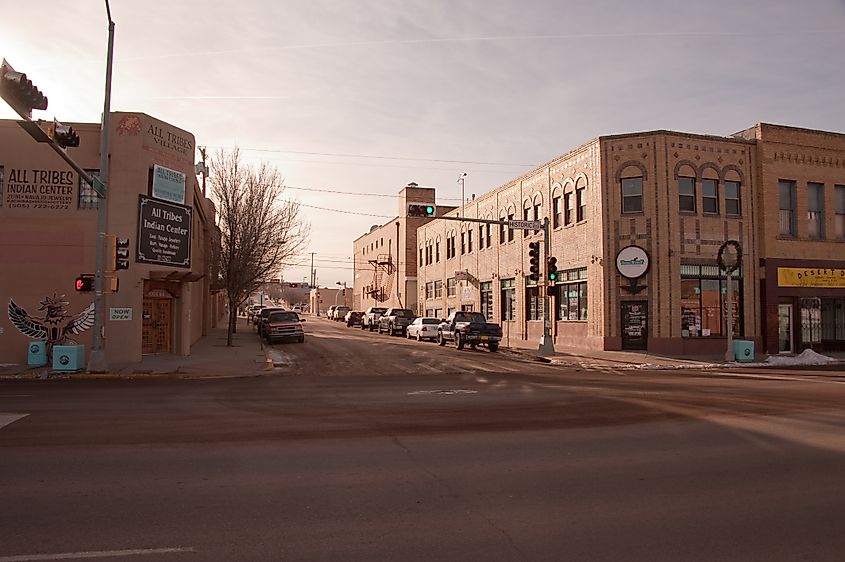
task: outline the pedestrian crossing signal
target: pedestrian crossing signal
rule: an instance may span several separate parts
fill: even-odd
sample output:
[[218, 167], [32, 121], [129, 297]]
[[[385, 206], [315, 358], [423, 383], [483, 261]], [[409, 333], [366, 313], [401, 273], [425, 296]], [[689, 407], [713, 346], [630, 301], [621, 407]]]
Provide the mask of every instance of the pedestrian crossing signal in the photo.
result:
[[75, 283], [75, 290], [79, 292], [89, 292], [94, 290], [94, 276], [87, 274], [82, 274], [76, 278]]

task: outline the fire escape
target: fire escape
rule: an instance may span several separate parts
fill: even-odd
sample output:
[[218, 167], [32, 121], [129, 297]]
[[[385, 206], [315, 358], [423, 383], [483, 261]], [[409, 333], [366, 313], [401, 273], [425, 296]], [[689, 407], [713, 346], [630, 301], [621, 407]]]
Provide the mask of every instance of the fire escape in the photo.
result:
[[386, 302], [390, 297], [393, 277], [396, 272], [396, 268], [394, 263], [390, 254], [379, 254], [376, 259], [367, 260], [375, 268], [371, 285], [365, 288], [365, 293], [378, 302]]

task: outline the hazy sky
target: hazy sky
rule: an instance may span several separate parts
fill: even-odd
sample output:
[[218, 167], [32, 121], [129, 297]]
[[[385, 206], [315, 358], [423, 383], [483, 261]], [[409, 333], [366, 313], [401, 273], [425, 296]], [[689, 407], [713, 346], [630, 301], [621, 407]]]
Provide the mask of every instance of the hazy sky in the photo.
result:
[[[397, 192], [410, 181], [438, 188], [438, 203], [455, 205], [461, 196], [457, 176], [467, 171], [466, 194], [481, 194], [599, 135], [658, 129], [727, 135], [762, 121], [845, 132], [843, 53], [845, 49], [845, 0], [712, 0], [703, 3], [674, 0], [509, 1], [453, 0], [313, 0], [287, 1], [111, 0], [116, 29], [112, 110], [144, 112], [192, 132], [212, 152], [238, 145], [247, 159], [266, 160], [278, 167], [312, 228], [311, 247], [321, 285], [352, 280], [352, 240], [398, 213]], [[27, 5], [20, 0], [0, 0], [0, 55], [27, 74], [49, 98], [49, 108], [35, 118], [98, 122], [102, 111], [107, 22], [103, 0], [44, 0]], [[300, 281], [308, 276], [309, 255], [282, 273], [287, 280]], [[5, 104], [0, 104], [0, 119], [17, 117]]]

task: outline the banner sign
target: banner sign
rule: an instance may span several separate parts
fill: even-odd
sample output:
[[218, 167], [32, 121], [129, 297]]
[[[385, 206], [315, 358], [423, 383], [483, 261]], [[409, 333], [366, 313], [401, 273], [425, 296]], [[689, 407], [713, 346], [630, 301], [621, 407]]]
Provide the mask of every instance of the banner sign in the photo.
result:
[[186, 206], [160, 201], [140, 195], [136, 262], [190, 268], [192, 209]]
[[783, 268], [777, 268], [778, 287], [807, 287], [830, 288], [845, 288], [845, 268]]
[[183, 173], [158, 165], [154, 165], [152, 188], [152, 196], [155, 198], [180, 204], [185, 204], [185, 183], [186, 177]]

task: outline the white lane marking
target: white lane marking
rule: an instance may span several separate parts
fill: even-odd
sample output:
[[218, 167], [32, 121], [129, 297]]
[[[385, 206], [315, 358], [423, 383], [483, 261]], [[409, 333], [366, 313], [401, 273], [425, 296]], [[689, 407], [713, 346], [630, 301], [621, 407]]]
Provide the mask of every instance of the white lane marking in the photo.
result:
[[769, 374], [754, 374], [746, 373], [724, 372], [713, 372], [713, 374], [741, 378], [749, 378], [767, 380], [780, 380], [794, 382], [810, 382], [832, 384], [845, 384], [845, 381], [831, 380], [821, 378], [783, 375]]
[[4, 413], [0, 412], [0, 429], [12, 423], [29, 415], [29, 414], [8, 413]]
[[136, 549], [101, 551], [75, 552], [50, 554], [37, 554], [8, 556], [0, 557], [0, 562], [21, 562], [45, 560], [58, 560], [113, 557], [158, 554], [181, 553], [194, 552], [194, 547], [176, 547], [172, 548], [144, 549]]

